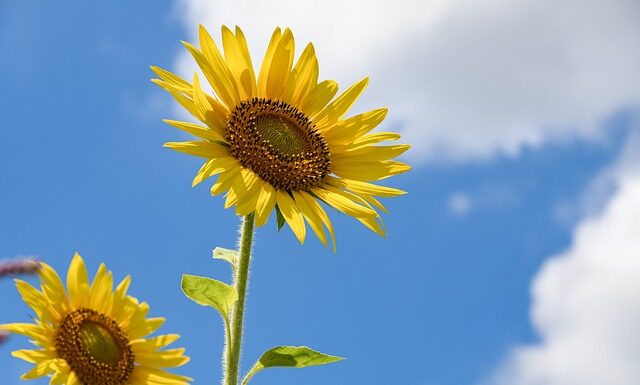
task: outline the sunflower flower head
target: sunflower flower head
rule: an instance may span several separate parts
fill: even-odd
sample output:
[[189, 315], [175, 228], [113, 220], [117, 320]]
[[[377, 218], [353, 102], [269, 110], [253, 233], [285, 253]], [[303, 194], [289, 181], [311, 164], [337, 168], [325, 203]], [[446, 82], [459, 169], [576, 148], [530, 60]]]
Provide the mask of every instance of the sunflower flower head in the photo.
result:
[[84, 262], [77, 253], [72, 261], [67, 274], [67, 290], [53, 268], [43, 262], [38, 273], [41, 283], [41, 291], [21, 280], [16, 280], [16, 286], [23, 299], [33, 310], [36, 316], [34, 323], [0, 324], [0, 330], [28, 336], [39, 349], [14, 351], [12, 355], [35, 365], [33, 369], [23, 375], [21, 379], [33, 379], [51, 375], [50, 385], [186, 385], [191, 379], [163, 370], [167, 368], [181, 366], [188, 362], [189, 358], [184, 355], [184, 348], [161, 350], [178, 339], [179, 335], [164, 335], [146, 338], [163, 324], [165, 318], [146, 318], [150, 307], [127, 294], [131, 277], [126, 277], [113, 291], [113, 274], [102, 264], [91, 283]]
[[331, 80], [318, 81], [319, 68], [313, 45], [308, 44], [294, 64], [295, 46], [291, 30], [275, 28], [259, 71], [255, 72], [244, 34], [237, 26], [234, 31], [222, 26], [222, 52], [206, 29], [200, 25], [199, 33], [200, 47], [184, 42], [185, 46], [197, 63], [209, 86], [204, 88], [196, 72], [191, 83], [164, 69], [152, 67], [158, 78], [152, 80], [172, 95], [180, 105], [204, 125], [172, 120], [165, 122], [196, 137], [194, 141], [165, 143], [166, 147], [206, 159], [193, 181], [194, 186], [213, 176], [219, 176], [211, 189], [212, 195], [225, 194], [225, 209], [234, 206], [238, 215], [255, 214], [256, 226], [264, 226], [273, 210], [280, 214], [302, 244], [306, 238], [306, 223], [326, 246], [328, 230], [335, 247], [334, 230], [324, 207], [329, 206], [356, 219], [375, 232], [384, 236], [385, 232], [378, 210], [387, 211], [377, 198], [403, 195], [404, 191], [371, 183], [408, 171], [411, 166], [393, 159], [411, 147], [404, 144], [379, 144], [400, 139], [398, 134], [390, 132], [370, 132], [386, 118], [387, 108], [382, 108], [349, 117], [345, 117], [368, 83], [366, 78], [354, 84], [338, 96], [338, 84]]

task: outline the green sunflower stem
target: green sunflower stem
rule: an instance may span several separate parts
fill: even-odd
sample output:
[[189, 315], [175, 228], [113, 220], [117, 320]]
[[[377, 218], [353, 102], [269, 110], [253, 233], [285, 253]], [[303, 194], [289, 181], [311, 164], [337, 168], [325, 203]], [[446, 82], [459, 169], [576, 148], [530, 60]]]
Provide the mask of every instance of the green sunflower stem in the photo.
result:
[[232, 309], [231, 316], [231, 321], [230, 340], [227, 345], [228, 353], [224, 369], [225, 373], [224, 385], [238, 385], [239, 371], [241, 352], [245, 302], [249, 278], [249, 269], [254, 229], [254, 214], [252, 213], [243, 218], [242, 229], [240, 239], [240, 246], [238, 263], [234, 278], [234, 286], [238, 295], [238, 299]]

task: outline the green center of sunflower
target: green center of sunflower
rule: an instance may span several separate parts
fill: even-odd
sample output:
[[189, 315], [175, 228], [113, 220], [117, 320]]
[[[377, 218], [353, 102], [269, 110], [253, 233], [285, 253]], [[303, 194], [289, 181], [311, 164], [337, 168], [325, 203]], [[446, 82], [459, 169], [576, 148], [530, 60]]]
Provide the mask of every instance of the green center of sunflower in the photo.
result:
[[91, 309], [81, 308], [68, 313], [58, 327], [56, 337], [55, 344], [57, 355], [65, 360], [83, 385], [126, 385], [134, 368], [134, 356], [127, 336], [114, 319]]
[[86, 321], [79, 327], [79, 337], [80, 343], [87, 353], [93, 357], [98, 362], [106, 364], [117, 364], [122, 355], [120, 350], [120, 346], [109, 330], [100, 324], [90, 321]]
[[304, 137], [300, 130], [296, 125], [285, 118], [280, 116], [266, 115], [259, 115], [256, 120], [256, 128], [258, 135], [271, 144], [279, 153], [284, 154], [292, 155], [303, 152], [306, 147], [306, 142]]
[[320, 185], [324, 177], [330, 173], [330, 155], [327, 143], [306, 115], [294, 107], [282, 101], [259, 98], [254, 98], [239, 104], [231, 114], [227, 125], [226, 136], [232, 155], [240, 162], [243, 167], [251, 169], [265, 181], [279, 189], [288, 191], [297, 190], [309, 190]]

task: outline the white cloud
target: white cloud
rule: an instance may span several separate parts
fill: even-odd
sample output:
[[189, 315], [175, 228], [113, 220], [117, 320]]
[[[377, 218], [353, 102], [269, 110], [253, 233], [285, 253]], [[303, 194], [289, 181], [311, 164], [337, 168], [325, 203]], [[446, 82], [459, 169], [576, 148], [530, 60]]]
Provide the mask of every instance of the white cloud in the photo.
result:
[[500, 209], [520, 204], [520, 193], [512, 186], [506, 184], [493, 182], [486, 182], [469, 191], [455, 191], [450, 194], [447, 199], [447, 208], [452, 215], [461, 217], [468, 214], [472, 211], [482, 211]]
[[640, 148], [637, 138], [631, 141], [618, 166], [609, 173], [615, 176], [616, 190], [600, 214], [591, 216], [576, 227], [572, 244], [568, 250], [546, 262], [534, 280], [532, 287], [531, 319], [540, 339], [538, 343], [515, 347], [489, 384], [495, 385], [638, 385], [640, 381], [640, 286]]
[[448, 206], [449, 210], [453, 215], [460, 216], [464, 216], [469, 213], [472, 208], [472, 202], [471, 197], [467, 194], [463, 192], [453, 192], [449, 197], [448, 202]]
[[558, 202], [553, 209], [553, 215], [559, 222], [572, 227], [576, 225], [580, 219], [586, 216], [594, 215], [602, 210], [603, 207], [615, 191], [617, 181], [620, 176], [620, 170], [615, 165], [611, 167], [607, 167], [599, 172], [590, 182], [586, 188], [584, 193], [579, 197], [573, 197], [569, 200]]
[[[242, 25], [259, 59], [274, 25], [292, 26], [300, 49], [307, 40], [315, 42], [324, 78], [337, 78], [344, 87], [366, 74], [372, 74], [372, 82], [359, 109], [388, 105], [391, 109], [388, 125], [399, 125], [414, 148], [408, 155], [421, 159], [461, 160], [494, 156], [498, 154], [515, 155], [525, 146], [535, 147], [551, 141], [599, 137], [602, 120], [622, 108], [640, 106], [640, 51], [637, 40], [640, 35], [640, 3], [636, 0], [524, 0], [520, 1], [490, 0], [480, 2], [471, 0], [356, 0], [294, 1], [288, 0], [238, 1], [177, 0], [178, 7], [188, 29], [195, 35], [197, 23], [204, 23], [213, 31], [221, 24]], [[193, 63], [183, 54], [177, 64], [182, 72], [192, 73]]]

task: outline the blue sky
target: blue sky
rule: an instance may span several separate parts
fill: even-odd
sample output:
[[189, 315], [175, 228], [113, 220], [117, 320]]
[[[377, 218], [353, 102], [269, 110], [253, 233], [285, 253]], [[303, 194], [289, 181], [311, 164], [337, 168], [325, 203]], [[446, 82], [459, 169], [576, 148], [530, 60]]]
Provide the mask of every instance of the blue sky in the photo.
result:
[[[344, 23], [362, 2], [356, 1], [324, 31], [316, 19], [307, 24], [300, 18], [318, 9], [291, 4], [292, 13], [279, 12], [287, 2], [272, 1], [273, 18], [258, 6], [179, 1], [106, 2], [98, 4], [0, 0], [0, 78], [3, 145], [0, 160], [0, 258], [37, 255], [63, 274], [75, 250], [83, 255], [93, 273], [102, 261], [120, 278], [133, 275], [131, 294], [150, 303], [153, 315], [168, 318], [162, 332], [179, 333], [192, 361], [178, 372], [195, 378], [197, 384], [218, 383], [223, 330], [218, 315], [187, 300], [178, 288], [181, 272], [229, 279], [228, 267], [210, 258], [213, 247], [234, 247], [239, 221], [204, 185], [193, 189], [190, 182], [201, 161], [161, 148], [163, 142], [185, 138], [160, 119], [181, 117], [168, 96], [150, 82], [149, 64], [189, 72], [179, 41], [192, 40], [199, 22], [205, 23], [215, 36], [220, 24], [241, 22], [251, 45], [263, 50], [268, 38], [264, 30], [283, 23], [300, 27], [299, 48], [307, 39], [316, 42], [323, 76], [347, 82], [372, 73], [372, 85], [357, 109], [383, 105], [392, 107], [386, 128], [402, 131], [414, 146], [406, 159], [415, 169], [388, 182], [410, 193], [388, 201], [388, 236], [382, 239], [352, 220], [334, 213], [338, 250], [335, 255], [312, 237], [301, 247], [288, 230], [278, 234], [272, 221], [257, 232], [246, 327], [244, 370], [264, 351], [275, 345], [305, 345], [349, 359], [336, 365], [302, 370], [275, 369], [256, 375], [253, 384], [353, 384], [464, 385], [483, 384], [552, 385], [585, 384], [571, 365], [546, 373], [513, 350], [536, 351], [534, 362], [545, 362], [545, 348], [556, 346], [549, 319], [546, 305], [555, 294], [543, 283], [553, 260], [582, 258], [581, 227], [586, 220], [598, 238], [598, 218], [611, 218], [630, 245], [616, 256], [637, 249], [638, 225], [616, 220], [615, 201], [636, 210], [640, 203], [636, 193], [622, 194], [637, 180], [633, 164], [637, 127], [639, 71], [626, 65], [640, 62], [640, 54], [627, 46], [640, 14], [634, 2], [592, 2], [593, 12], [611, 11], [595, 18], [590, 12], [557, 23], [555, 40], [502, 21], [508, 15], [520, 15], [530, 8], [494, 4], [473, 17], [445, 2], [396, 4], [417, 6], [417, 15], [389, 11], [383, 2], [363, 11], [371, 23], [386, 21], [400, 37], [375, 40], [381, 32], [362, 33], [366, 25]], [[8, 279], [0, 280], [1, 322], [27, 322], [31, 315]], [[14, 385], [29, 366], [9, 356], [10, 350], [27, 347], [27, 340], [16, 336], [0, 348], [0, 382]], [[624, 371], [609, 384], [632, 385], [637, 371], [625, 362], [640, 353], [640, 335], [618, 359], [598, 372], [600, 379], [611, 379], [610, 367]], [[483, 44], [456, 57], [447, 44], [463, 48], [474, 31], [481, 36], [511, 36], [491, 50]], [[600, 48], [598, 36], [606, 28], [620, 48], [577, 54], [556, 41]], [[519, 62], [519, 42], [545, 54], [538, 62]], [[397, 60], [376, 60], [379, 48], [374, 40], [394, 53]], [[629, 284], [618, 291], [637, 303], [638, 286]], [[602, 77], [598, 69], [602, 54], [616, 72]], [[413, 51], [398, 54], [408, 35], [415, 36]], [[350, 60], [348, 45], [362, 42], [353, 51], [372, 60]], [[532, 16], [565, 11], [549, 5], [548, 10], [533, 6]], [[450, 64], [476, 57], [464, 70]], [[625, 272], [640, 275], [640, 266], [631, 262]], [[556, 62], [569, 63], [563, 72], [554, 73]], [[449, 32], [443, 39], [430, 34], [433, 29]], [[631, 322], [636, 316], [621, 312], [617, 318]], [[344, 41], [330, 42], [334, 33], [344, 33]], [[505, 61], [518, 71], [503, 73]], [[324, 11], [330, 13], [337, 7], [330, 1]], [[481, 80], [486, 76], [496, 76], [490, 85]], [[568, 83], [564, 74], [580, 73]], [[596, 268], [593, 281], [603, 277]], [[582, 29], [592, 24], [594, 34]], [[462, 209], [451, 201], [463, 200]]]

